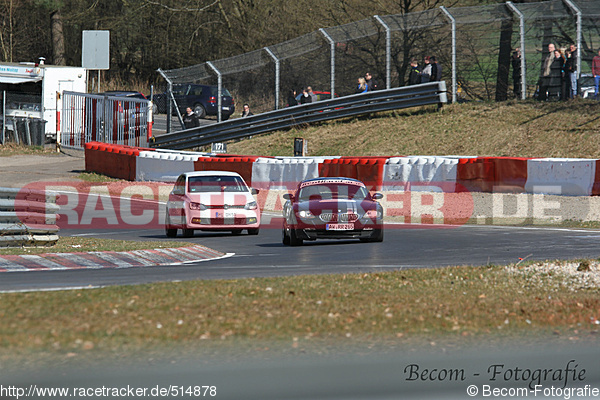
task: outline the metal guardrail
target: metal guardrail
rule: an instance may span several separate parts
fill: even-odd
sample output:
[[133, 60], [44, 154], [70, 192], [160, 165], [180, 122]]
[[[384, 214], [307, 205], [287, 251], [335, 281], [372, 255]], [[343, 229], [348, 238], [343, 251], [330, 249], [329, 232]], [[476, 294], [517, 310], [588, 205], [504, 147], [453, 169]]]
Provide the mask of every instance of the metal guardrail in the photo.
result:
[[54, 245], [58, 240], [58, 234], [59, 228], [56, 223], [58, 217], [57, 214], [60, 208], [56, 203], [58, 197], [57, 193], [30, 189], [10, 188], [0, 188], [0, 247], [47, 246]]
[[442, 81], [391, 89], [375, 91], [285, 108], [252, 116], [219, 123], [208, 126], [184, 130], [155, 137], [154, 142], [150, 143], [151, 147], [179, 150], [253, 136], [277, 130], [290, 128], [297, 125], [313, 123], [376, 112], [447, 103], [446, 82]]

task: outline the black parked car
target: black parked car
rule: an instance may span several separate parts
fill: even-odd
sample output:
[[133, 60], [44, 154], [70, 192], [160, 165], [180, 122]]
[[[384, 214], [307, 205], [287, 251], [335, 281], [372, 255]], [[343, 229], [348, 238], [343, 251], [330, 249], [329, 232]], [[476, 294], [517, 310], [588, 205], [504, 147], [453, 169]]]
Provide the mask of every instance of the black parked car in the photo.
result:
[[[173, 84], [173, 95], [181, 114], [184, 114], [187, 107], [191, 107], [199, 118], [203, 118], [208, 115], [218, 115], [218, 86], [203, 85], [197, 84]], [[222, 120], [226, 120], [235, 112], [235, 105], [234, 100], [230, 93], [227, 89], [222, 88], [222, 99], [221, 110]], [[153, 102], [156, 106], [156, 113], [166, 113], [170, 97], [167, 92], [158, 94], [153, 95]]]

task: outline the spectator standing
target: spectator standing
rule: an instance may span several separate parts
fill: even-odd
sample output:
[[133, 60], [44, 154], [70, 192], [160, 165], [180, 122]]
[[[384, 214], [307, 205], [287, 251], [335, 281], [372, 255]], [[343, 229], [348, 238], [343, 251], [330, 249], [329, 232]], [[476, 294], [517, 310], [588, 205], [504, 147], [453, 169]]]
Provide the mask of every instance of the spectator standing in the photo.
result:
[[187, 106], [185, 115], [183, 117], [183, 121], [185, 129], [189, 129], [200, 126], [199, 120], [197, 116], [189, 106], [188, 108]]
[[369, 89], [367, 84], [365, 78], [361, 77], [358, 78], [358, 83], [357, 87], [355, 91], [356, 94], [362, 93], [366, 93]]
[[432, 67], [430, 63], [430, 58], [431, 57], [427, 56], [424, 59], [424, 65], [423, 69], [421, 73], [421, 83], [426, 83], [430, 81], [432, 72]]
[[573, 57], [572, 53], [569, 48], [569, 50], [565, 50], [565, 62], [563, 70], [564, 74], [563, 84], [564, 90], [563, 99], [565, 100], [574, 98], [572, 90], [571, 75], [575, 67], [574, 63], [575, 61]]
[[415, 85], [421, 83], [421, 72], [420, 68], [416, 59], [412, 59], [410, 65], [411, 65], [411, 69], [409, 75], [409, 85]]
[[595, 84], [595, 93], [594, 98], [597, 99], [599, 98], [600, 75], [600, 48], [598, 51], [598, 55], [593, 58], [592, 63], [592, 75], [594, 76]]
[[521, 98], [521, 52], [520, 48], [516, 48], [513, 52], [511, 58], [511, 63], [513, 71], [512, 70], [513, 84], [513, 92], [516, 98], [519, 99]]
[[300, 103], [303, 104], [312, 103], [312, 98], [309, 93], [308, 90], [308, 88], [304, 88], [303, 91], [302, 95], [300, 98]]
[[243, 111], [241, 117], [243, 118], [248, 117], [253, 115], [253, 114], [250, 109], [249, 104], [247, 104], [247, 103], [243, 105]]
[[555, 47], [553, 43], [549, 43], [548, 46], [548, 55], [544, 59], [542, 64], [542, 68], [538, 85], [539, 87], [538, 99], [541, 101], [547, 100], [551, 77], [551, 67], [555, 57], [554, 55]]
[[442, 77], [442, 69], [441, 64], [438, 63], [436, 58], [434, 57], [436, 56], [430, 56], [429, 61], [430, 59], [430, 64], [432, 68], [431, 74], [430, 81], [441, 81]]
[[570, 66], [567, 68], [568, 78], [570, 85], [570, 94], [569, 98], [576, 98], [578, 93], [577, 76], [577, 48], [575, 44], [571, 44], [569, 49], [570, 51], [570, 56], [568, 60], [570, 60]]
[[298, 101], [296, 99], [296, 90], [292, 89], [291, 89], [288, 94], [287, 104], [289, 108], [290, 107], [298, 105]]
[[317, 102], [318, 100], [317, 96], [313, 91], [311, 86], [308, 86], [307, 89], [307, 91], [309, 95], [311, 98], [311, 102]]
[[565, 59], [563, 55], [561, 50], [555, 48], [554, 55], [554, 59], [551, 65], [550, 83], [548, 90], [548, 96], [555, 96], [557, 100], [563, 99], [564, 87], [564, 69]]
[[369, 91], [379, 90], [377, 79], [376, 81], [372, 76], [370, 72], [366, 72], [365, 76], [365, 80]]

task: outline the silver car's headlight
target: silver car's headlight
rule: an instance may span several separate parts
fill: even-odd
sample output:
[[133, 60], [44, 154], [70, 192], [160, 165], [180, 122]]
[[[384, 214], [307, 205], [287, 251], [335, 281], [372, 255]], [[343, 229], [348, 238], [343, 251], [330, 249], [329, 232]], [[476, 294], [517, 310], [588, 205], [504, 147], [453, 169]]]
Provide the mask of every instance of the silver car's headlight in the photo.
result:
[[192, 202], [189, 203], [189, 208], [192, 210], [206, 210], [207, 208], [204, 204], [200, 203]]
[[251, 202], [247, 203], [244, 208], [247, 210], [256, 210], [258, 208], [256, 200]]

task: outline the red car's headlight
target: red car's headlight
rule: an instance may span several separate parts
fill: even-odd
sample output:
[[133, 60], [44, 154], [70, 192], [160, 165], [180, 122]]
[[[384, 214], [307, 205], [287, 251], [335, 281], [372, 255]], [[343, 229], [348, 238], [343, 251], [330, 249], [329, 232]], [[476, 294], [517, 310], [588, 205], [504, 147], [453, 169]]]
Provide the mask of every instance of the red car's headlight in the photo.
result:
[[298, 216], [302, 218], [308, 218], [313, 217], [313, 214], [308, 210], [301, 210], [298, 212]]
[[380, 219], [382, 218], [382, 214], [380, 210], [367, 210], [365, 216], [372, 219]]

